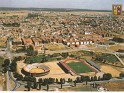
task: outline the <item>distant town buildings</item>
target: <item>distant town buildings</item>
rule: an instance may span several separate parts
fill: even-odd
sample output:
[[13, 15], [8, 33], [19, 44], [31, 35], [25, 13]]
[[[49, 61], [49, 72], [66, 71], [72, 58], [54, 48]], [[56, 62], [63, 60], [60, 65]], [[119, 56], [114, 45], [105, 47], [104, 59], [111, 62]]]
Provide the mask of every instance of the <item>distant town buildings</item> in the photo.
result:
[[25, 11], [23, 15], [3, 16], [1, 16], [0, 21], [0, 37], [3, 38], [7, 38], [11, 36], [11, 38], [13, 38], [12, 44], [14, 45], [12, 46], [19, 46], [17, 47], [23, 46], [32, 45], [35, 47], [42, 46], [42, 44], [47, 43], [52, 43], [50, 42], [57, 43], [62, 43], [68, 46], [76, 46], [89, 44], [93, 44], [104, 40], [102, 39], [108, 37], [113, 37], [117, 35], [118, 34], [124, 34], [124, 18], [122, 17], [115, 17], [108, 13], [104, 14], [87, 14], [84, 12], [82, 13], [81, 11], [80, 13], [76, 12], [39, 12], [41, 11], [33, 12]]

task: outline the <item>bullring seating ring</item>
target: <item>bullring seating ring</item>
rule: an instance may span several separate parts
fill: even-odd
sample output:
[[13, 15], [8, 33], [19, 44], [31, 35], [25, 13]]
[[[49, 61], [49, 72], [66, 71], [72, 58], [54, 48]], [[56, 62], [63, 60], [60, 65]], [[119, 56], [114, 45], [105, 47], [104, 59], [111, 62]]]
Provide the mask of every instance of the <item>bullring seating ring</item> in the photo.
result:
[[26, 75], [37, 76], [35, 77], [47, 75], [50, 71], [49, 67], [43, 64], [39, 63], [35, 63], [33, 64], [29, 64], [25, 66], [22, 70], [22, 73]]

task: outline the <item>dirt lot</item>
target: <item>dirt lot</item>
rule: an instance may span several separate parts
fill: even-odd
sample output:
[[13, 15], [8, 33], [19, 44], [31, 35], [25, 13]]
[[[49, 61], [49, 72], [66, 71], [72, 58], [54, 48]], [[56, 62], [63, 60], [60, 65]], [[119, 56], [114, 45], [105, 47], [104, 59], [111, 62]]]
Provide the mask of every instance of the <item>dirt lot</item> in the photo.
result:
[[110, 91], [124, 91], [124, 82], [108, 82], [110, 83], [105, 83], [101, 84], [102, 86], [106, 88]]
[[54, 43], [56, 44], [49, 43], [51, 44], [45, 44], [45, 46], [47, 49], [52, 51], [57, 50], [63, 50], [67, 48], [62, 44], [60, 44]]
[[[109, 45], [109, 48], [108, 46], [106, 50], [106, 46], [100, 46], [97, 48], [96, 49], [96, 45], [88, 45], [88, 48], [91, 50], [98, 52], [114, 52], [118, 50], [119, 49], [123, 49], [124, 47], [124, 46], [120, 44], [117, 44], [113, 45]], [[118, 48], [118, 46], [119, 46], [119, 47]]]
[[49, 77], [61, 79], [59, 78], [70, 78], [74, 79], [78, 76], [73, 76], [69, 74], [67, 74], [58, 66], [56, 61], [52, 62], [49, 62], [43, 63], [50, 68], [50, 71], [48, 75], [42, 76], [42, 78], [49, 78]]
[[[60, 79], [61, 78], [68, 78], [66, 79], [71, 78], [74, 80], [75, 80], [77, 76], [73, 76], [69, 74], [67, 74], [57, 65], [57, 61], [54, 61], [52, 62], [40, 63], [43, 64], [49, 67], [50, 69], [50, 71], [48, 75], [42, 76], [43, 79], [44, 78], [48, 78], [53, 77], [51, 78], [56, 78]], [[18, 63], [17, 66], [18, 66], [17, 70], [21, 75], [21, 70], [26, 64], [25, 65], [22, 61], [18, 61], [20, 62], [16, 62]], [[41, 77], [37, 77], [37, 79], [40, 78], [41, 78]]]
[[[124, 49], [124, 46], [123, 46], [119, 44], [111, 46], [108, 48], [114, 51], [117, 51], [119, 49]], [[119, 47], [118, 48], [118, 46], [119, 46]]]
[[18, 11], [14, 12], [10, 11], [12, 12], [0, 13], [0, 17], [9, 16], [16, 16], [14, 15], [23, 16], [27, 16], [28, 12], [27, 11], [23, 11], [17, 12]]
[[74, 91], [72, 92], [76, 91], [75, 92], [88, 91], [97, 91], [97, 90], [89, 85], [82, 85], [84, 84], [78, 86], [76, 87], [67, 87], [60, 90], [61, 91]]
[[110, 66], [106, 65], [102, 65], [101, 67], [101, 71], [107, 73], [111, 73], [113, 77], [118, 77], [121, 72]]

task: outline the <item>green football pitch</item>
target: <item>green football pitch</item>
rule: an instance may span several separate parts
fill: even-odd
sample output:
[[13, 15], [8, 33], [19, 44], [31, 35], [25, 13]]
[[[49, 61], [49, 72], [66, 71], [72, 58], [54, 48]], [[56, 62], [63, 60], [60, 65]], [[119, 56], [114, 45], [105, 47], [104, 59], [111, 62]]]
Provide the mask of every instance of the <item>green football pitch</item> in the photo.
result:
[[81, 73], [94, 72], [92, 69], [82, 62], [71, 62], [66, 64], [76, 72], [79, 73]]

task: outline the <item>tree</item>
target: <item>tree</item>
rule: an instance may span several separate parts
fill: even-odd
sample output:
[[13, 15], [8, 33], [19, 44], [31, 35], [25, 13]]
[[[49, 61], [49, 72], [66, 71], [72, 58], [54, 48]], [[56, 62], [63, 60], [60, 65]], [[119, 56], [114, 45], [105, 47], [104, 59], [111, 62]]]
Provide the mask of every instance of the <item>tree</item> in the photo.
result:
[[98, 81], [102, 80], [101, 79], [100, 75], [98, 78]]
[[40, 91], [41, 87], [41, 83], [43, 82], [42, 78], [40, 78], [38, 79], [39, 83], [38, 82], [39, 88], [38, 88]]
[[16, 70], [17, 63], [16, 62], [12, 62], [10, 65], [10, 71], [12, 72], [16, 72], [17, 68]]
[[77, 83], [80, 83], [81, 81], [80, 77], [77, 77], [76, 80]]
[[1, 66], [5, 67], [10, 65], [10, 60], [9, 59], [5, 59], [4, 62], [5, 63]]
[[54, 82], [55, 79], [54, 78], [49, 78], [49, 84], [55, 83]]
[[87, 86], [87, 82], [88, 82], [86, 79], [86, 84]]
[[42, 83], [43, 82], [42, 78], [39, 78], [38, 82], [39, 80], [39, 83]]
[[72, 81], [70, 80], [72, 79], [68, 78], [68, 83]]
[[19, 75], [16, 71], [14, 74], [14, 78], [17, 78]]
[[96, 82], [94, 85], [94, 88], [98, 87], [97, 86]]
[[77, 81], [75, 79], [74, 84], [75, 88], [76, 87], [76, 83]]
[[23, 79], [23, 76], [20, 74], [17, 78], [18, 82], [19, 81]]
[[70, 83], [71, 82], [74, 80], [70, 79]]
[[93, 83], [93, 88], [95, 88], [95, 83]]
[[34, 47], [31, 45], [29, 45], [26, 51], [28, 56], [30, 56], [34, 55]]
[[38, 51], [35, 50], [34, 52], [34, 56], [37, 56], [38, 55]]
[[97, 86], [97, 84], [95, 83], [93, 83], [93, 88], [96, 88]]
[[67, 58], [68, 54], [69, 53], [62, 53], [61, 56], [65, 58]]
[[2, 72], [5, 73], [8, 71], [10, 71], [15, 72], [16, 70], [16, 66], [17, 66], [16, 62], [12, 62], [10, 65], [10, 60], [9, 59], [5, 59], [3, 64], [2, 65], [4, 71]]
[[56, 77], [56, 83], [58, 83], [58, 79]]
[[89, 76], [85, 76], [85, 81], [90, 81], [90, 77]]
[[104, 75], [103, 73], [103, 80], [110, 80], [112, 77], [113, 76], [109, 73], [105, 73]]
[[49, 79], [47, 78], [45, 78], [43, 84], [46, 85], [49, 83]]
[[23, 76], [20, 74], [16, 72], [14, 74], [14, 78], [16, 78], [16, 80], [21, 81], [19, 80], [23, 80]]
[[22, 57], [20, 56], [17, 58], [19, 62], [21, 59], [22, 61]]
[[28, 76], [25, 76], [23, 79], [23, 81], [28, 81], [28, 79], [29, 81]]
[[29, 75], [29, 81], [32, 82], [36, 82], [36, 78], [34, 77], [30, 77]]
[[31, 45], [28, 45], [30, 46], [26, 49], [29, 50], [33, 51], [34, 49], [35, 48]]
[[60, 78], [61, 88], [62, 89], [63, 80], [64, 79]]
[[85, 76], [86, 86], [87, 84], [87, 82], [90, 81], [90, 77], [89, 76]]
[[39, 88], [38, 88], [40, 91], [41, 87], [41, 83], [39, 83]]
[[15, 62], [13, 62], [9, 65], [17, 66], [17, 63]]
[[119, 75], [120, 77], [124, 77], [124, 73], [120, 73]]
[[27, 86], [29, 92], [31, 87], [31, 82], [29, 81], [27, 81]]
[[69, 55], [69, 56], [73, 58], [75, 56], [73, 54]]
[[35, 80], [33, 83], [33, 89], [37, 89], [38, 84]]
[[27, 79], [27, 81], [29, 81], [31, 86], [33, 89], [37, 88], [36, 78], [34, 77], [28, 76]]
[[7, 72], [7, 68], [5, 67], [6, 68], [2, 68], [2, 73], [6, 73]]
[[83, 76], [81, 76], [81, 81], [84, 82], [85, 81], [85, 77]]
[[95, 78], [91, 77], [90, 81], [94, 81], [94, 79]]
[[97, 81], [97, 76], [94, 76], [94, 81]]
[[13, 62], [19, 61], [18, 60], [18, 58], [16, 57], [14, 57]]
[[47, 92], [49, 89], [49, 80], [50, 79], [46, 78], [44, 80], [44, 85], [48, 86], [47, 87]]
[[63, 84], [65, 84], [66, 80], [65, 82], [65, 78], [63, 78]]
[[[23, 81], [27, 81], [27, 84], [30, 83], [30, 88], [27, 89], [30, 89], [31, 87], [36, 89], [38, 85], [36, 81], [36, 78], [34, 77], [29, 76], [25, 76], [23, 79]], [[32, 85], [33, 83], [33, 87]]]
[[49, 84], [47, 84], [47, 92], [49, 89]]

